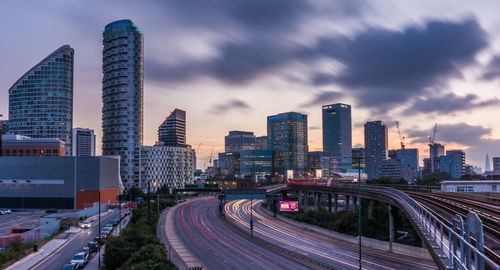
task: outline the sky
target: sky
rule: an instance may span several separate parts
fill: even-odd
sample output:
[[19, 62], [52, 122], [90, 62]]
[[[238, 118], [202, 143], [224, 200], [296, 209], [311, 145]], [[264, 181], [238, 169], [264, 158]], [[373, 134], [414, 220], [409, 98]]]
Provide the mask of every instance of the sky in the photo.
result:
[[420, 148], [420, 159], [428, 156], [427, 137], [437, 122], [436, 141], [445, 144], [447, 150], [465, 149], [467, 162], [484, 168], [486, 154], [500, 157], [500, 103], [498, 91], [500, 84], [500, 22], [498, 1], [436, 0], [413, 1], [389, 0], [299, 0], [260, 0], [236, 1], [232, 0], [136, 1], [59, 0], [31, 1], [1, 0], [0, 5], [0, 53], [0, 115], [8, 116], [8, 90], [19, 77], [53, 51], [66, 43], [75, 49], [74, 88], [74, 126], [95, 129], [97, 136], [97, 147], [100, 154], [102, 132], [101, 128], [102, 32], [106, 24], [119, 19], [131, 19], [144, 34], [144, 145], [153, 145], [157, 139], [157, 128], [174, 108], [187, 110], [187, 143], [198, 151], [198, 168], [206, 166], [213, 146], [213, 155], [224, 150], [224, 137], [231, 130], [253, 131], [258, 136], [266, 135], [266, 116], [289, 111], [296, 111], [308, 114], [310, 152], [322, 150], [321, 105], [336, 103], [352, 104], [353, 147], [363, 147], [363, 125], [366, 121], [383, 120], [389, 128], [389, 148], [398, 148], [400, 143], [394, 121], [399, 121], [408, 148]]

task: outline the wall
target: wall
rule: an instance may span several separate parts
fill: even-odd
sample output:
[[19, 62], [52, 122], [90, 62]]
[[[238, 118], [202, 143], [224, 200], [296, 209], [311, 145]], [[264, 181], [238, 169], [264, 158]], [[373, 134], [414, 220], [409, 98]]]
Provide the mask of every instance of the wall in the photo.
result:
[[[76, 209], [82, 209], [90, 207], [95, 203], [99, 201], [99, 190], [76, 190]], [[117, 200], [119, 192], [118, 187], [113, 189], [105, 189], [101, 190], [100, 199], [101, 197], [101, 204], [105, 204], [112, 203], [110, 204], [118, 203], [118, 200]]]

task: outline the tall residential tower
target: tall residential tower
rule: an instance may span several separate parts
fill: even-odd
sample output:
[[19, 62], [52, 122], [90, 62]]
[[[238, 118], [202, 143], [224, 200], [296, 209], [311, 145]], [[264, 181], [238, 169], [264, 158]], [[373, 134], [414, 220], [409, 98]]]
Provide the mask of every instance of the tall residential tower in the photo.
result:
[[158, 130], [158, 136], [159, 142], [167, 146], [181, 146], [186, 145], [186, 112], [183, 110], [175, 109], [164, 121], [160, 126]]
[[103, 34], [103, 65], [102, 94], [103, 107], [102, 112], [102, 127], [103, 131], [102, 150], [102, 155], [120, 155], [120, 172], [123, 183], [128, 188], [139, 185], [139, 176], [138, 147], [142, 145], [143, 139], [143, 35], [136, 26], [129, 20], [119, 20], [106, 25]]
[[29, 70], [14, 83], [9, 90], [9, 131], [14, 134], [28, 136], [32, 138], [57, 138], [63, 141], [66, 145], [66, 154], [71, 156], [71, 144], [73, 117], [73, 73], [74, 51], [69, 45], [64, 45], [53, 52], [39, 63]]

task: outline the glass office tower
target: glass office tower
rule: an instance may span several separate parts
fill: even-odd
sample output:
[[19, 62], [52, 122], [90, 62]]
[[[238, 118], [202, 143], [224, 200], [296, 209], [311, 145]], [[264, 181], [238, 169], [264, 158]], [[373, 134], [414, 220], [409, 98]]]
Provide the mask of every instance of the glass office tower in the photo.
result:
[[365, 172], [368, 176], [368, 180], [369, 179], [380, 177], [380, 170], [382, 163], [382, 161], [387, 159], [388, 135], [388, 130], [386, 125], [381, 121], [371, 121], [364, 124], [365, 146]]
[[56, 50], [28, 71], [13, 84], [9, 90], [9, 132], [19, 135], [28, 136], [32, 138], [57, 138], [66, 143], [66, 155], [71, 155], [71, 144], [73, 117], [73, 73], [74, 51], [69, 45], [64, 45]]
[[352, 139], [351, 116], [351, 106], [346, 104], [337, 104], [326, 105], [322, 106], [323, 151], [328, 152], [334, 157], [341, 158], [341, 167], [345, 170], [350, 170], [352, 167], [351, 157], [352, 153]]
[[143, 35], [136, 26], [129, 20], [119, 20], [106, 25], [103, 34], [103, 60], [102, 99], [103, 104], [102, 115], [102, 127], [103, 131], [102, 150], [102, 155], [119, 155], [121, 176], [124, 186], [129, 188], [133, 186], [138, 187], [140, 179], [139, 168], [139, 147], [143, 141]]

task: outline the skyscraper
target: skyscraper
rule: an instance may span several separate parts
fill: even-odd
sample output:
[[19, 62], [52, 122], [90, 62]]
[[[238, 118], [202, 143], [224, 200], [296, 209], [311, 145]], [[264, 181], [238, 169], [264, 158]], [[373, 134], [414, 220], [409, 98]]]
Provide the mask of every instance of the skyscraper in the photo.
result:
[[225, 152], [228, 153], [238, 153], [244, 150], [254, 150], [255, 146], [255, 140], [256, 140], [255, 136], [253, 132], [239, 131], [231, 131], [230, 130], [229, 135], [225, 136]]
[[139, 180], [139, 162], [138, 147], [142, 145], [143, 139], [143, 35], [135, 25], [129, 20], [119, 20], [106, 25], [103, 34], [103, 64], [102, 97], [103, 104], [102, 115], [102, 127], [103, 131], [102, 148], [103, 155], [120, 155], [120, 172], [122, 181], [126, 187], [138, 186]]
[[13, 84], [9, 90], [9, 131], [15, 134], [20, 135], [28, 136], [32, 138], [57, 138], [66, 143], [66, 155], [71, 155], [71, 142], [73, 118], [73, 73], [74, 51], [69, 45], [64, 45], [53, 52], [23, 75]]
[[346, 104], [339, 104], [324, 105], [322, 108], [323, 152], [330, 152], [332, 156], [342, 158], [341, 167], [346, 170], [351, 169], [352, 167], [351, 157], [352, 141], [351, 114], [351, 106]]
[[433, 144], [429, 144], [430, 162], [430, 173], [435, 173], [440, 172], [440, 157], [444, 155], [445, 153], [444, 146], [438, 143], [431, 143]]
[[491, 173], [491, 169], [489, 157], [488, 153], [486, 154], [485, 165], [485, 174]]
[[72, 136], [72, 146], [73, 144], [72, 156], [95, 156], [95, 143], [96, 137], [94, 133], [94, 130], [85, 128], [74, 128]]
[[267, 117], [267, 126], [268, 148], [273, 151], [274, 160], [274, 164], [278, 164], [279, 168], [273, 168], [273, 171], [281, 174], [287, 173], [287, 170], [294, 170], [294, 174], [297, 176], [302, 176], [306, 173], [307, 169], [308, 138], [307, 133], [307, 115], [295, 112], [288, 112]]
[[183, 110], [175, 109], [165, 120], [160, 126], [158, 130], [158, 138], [159, 142], [166, 146], [181, 146], [186, 145], [186, 112]]
[[368, 176], [368, 180], [369, 179], [380, 177], [380, 170], [382, 163], [382, 161], [387, 159], [388, 135], [388, 130], [386, 125], [381, 121], [372, 121], [365, 123], [364, 127], [365, 143], [365, 172]]
[[440, 166], [440, 172], [444, 172], [448, 173], [453, 180], [457, 180], [461, 178], [465, 173], [465, 152], [461, 150], [447, 150], [445, 156], [439, 156]]

